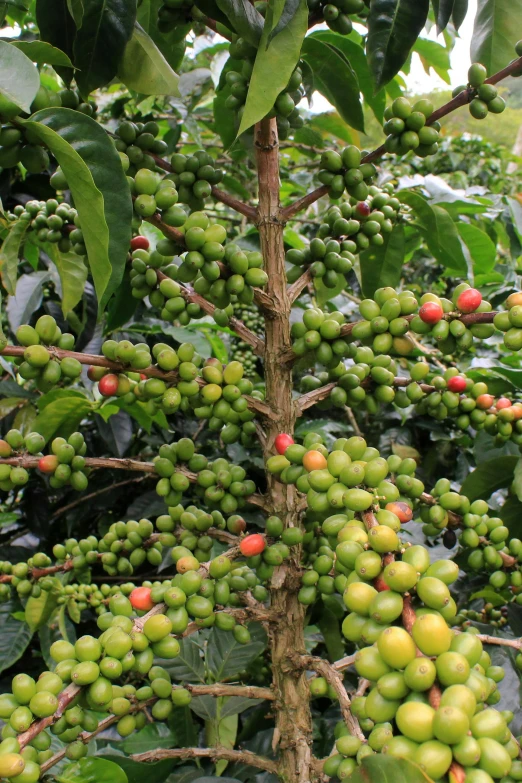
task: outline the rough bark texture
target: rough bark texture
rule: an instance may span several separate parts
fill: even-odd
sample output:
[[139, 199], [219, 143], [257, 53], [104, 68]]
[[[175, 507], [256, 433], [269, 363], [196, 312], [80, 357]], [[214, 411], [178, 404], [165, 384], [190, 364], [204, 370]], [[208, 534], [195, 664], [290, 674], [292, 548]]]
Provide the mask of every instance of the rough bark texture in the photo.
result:
[[[265, 269], [268, 275], [267, 292], [274, 304], [265, 314], [265, 354], [264, 361], [267, 401], [277, 413], [277, 418], [266, 421], [265, 459], [274, 453], [273, 445], [276, 435], [281, 432], [294, 433], [295, 411], [292, 399], [292, 368], [283, 364], [280, 357], [290, 349], [290, 315], [291, 303], [287, 291], [281, 210], [279, 198], [279, 162], [276, 120], [264, 120], [256, 126], [256, 147], [259, 183], [259, 205], [257, 219]], [[300, 670], [295, 671], [289, 659], [289, 653], [297, 651], [304, 653], [304, 623], [305, 609], [297, 600], [299, 585], [299, 551], [274, 571], [271, 588], [271, 604], [275, 612], [283, 618], [270, 632], [270, 646], [272, 659], [273, 681], [276, 696], [274, 748], [279, 754], [279, 777], [286, 783], [305, 783], [315, 778], [311, 757], [312, 726], [309, 705], [310, 694], [305, 672]], [[267, 494], [271, 513], [279, 516], [287, 527], [300, 525], [295, 487], [284, 485], [268, 476]]]

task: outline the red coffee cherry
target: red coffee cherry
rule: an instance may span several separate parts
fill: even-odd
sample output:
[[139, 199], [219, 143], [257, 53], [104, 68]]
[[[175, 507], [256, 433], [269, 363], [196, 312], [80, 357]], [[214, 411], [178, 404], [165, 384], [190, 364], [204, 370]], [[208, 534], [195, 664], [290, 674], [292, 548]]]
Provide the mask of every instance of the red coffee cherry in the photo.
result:
[[293, 438], [289, 435], [285, 433], [282, 433], [275, 437], [275, 445], [276, 451], [280, 454], [284, 454], [287, 448], [295, 442]]
[[150, 245], [149, 240], [144, 236], [140, 235], [131, 239], [130, 246], [131, 246], [131, 250], [135, 250], [140, 249], [148, 250]]
[[477, 289], [471, 288], [462, 292], [459, 296], [456, 303], [459, 310], [463, 313], [472, 313], [478, 308], [482, 301], [482, 295]]
[[104, 376], [100, 379], [98, 387], [101, 395], [107, 397], [115, 395], [118, 389], [119, 379], [117, 375], [111, 373]]
[[46, 455], [41, 458], [38, 463], [38, 469], [42, 472], [47, 474], [54, 473], [59, 463], [58, 457], [53, 454], [49, 454], [51, 455]]
[[447, 387], [449, 391], [459, 393], [463, 392], [466, 388], [467, 383], [465, 377], [457, 375], [451, 378], [447, 382]]
[[444, 313], [441, 305], [434, 302], [426, 302], [419, 310], [419, 316], [423, 322], [433, 325], [438, 323], [442, 318]]
[[130, 594], [129, 599], [134, 609], [148, 611], [153, 608], [154, 604], [151, 598], [151, 588], [145, 587], [137, 587]]
[[247, 557], [251, 557], [262, 553], [266, 546], [265, 538], [260, 534], [252, 534], [243, 539], [240, 544], [240, 550], [243, 555]]

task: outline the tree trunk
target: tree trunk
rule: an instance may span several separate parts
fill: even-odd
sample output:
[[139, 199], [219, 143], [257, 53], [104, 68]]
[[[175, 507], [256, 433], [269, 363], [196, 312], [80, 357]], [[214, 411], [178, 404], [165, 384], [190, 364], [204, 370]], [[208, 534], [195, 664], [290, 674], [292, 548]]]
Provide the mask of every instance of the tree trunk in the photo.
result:
[[[259, 204], [257, 220], [265, 270], [268, 275], [267, 293], [273, 302], [265, 314], [265, 350], [264, 363], [267, 401], [278, 417], [266, 421], [265, 461], [272, 453], [275, 437], [282, 432], [292, 435], [296, 418], [292, 394], [292, 369], [281, 361], [281, 357], [291, 349], [290, 330], [290, 316], [291, 304], [287, 294], [283, 229], [280, 214], [279, 187], [279, 157], [276, 121], [265, 119], [256, 126], [255, 137], [259, 187]], [[305, 672], [293, 670], [288, 655], [296, 651], [305, 653], [304, 636], [305, 607], [298, 602], [300, 547], [295, 547], [292, 555], [280, 566], [276, 568], [271, 581], [271, 605], [281, 619], [272, 629], [269, 640], [272, 660], [273, 683], [276, 694], [274, 748], [277, 744], [280, 760], [280, 778], [287, 783], [308, 783], [313, 777], [311, 758], [312, 726], [310, 708], [310, 695]], [[300, 525], [295, 486], [282, 484], [267, 473], [267, 491], [271, 513], [281, 518], [286, 528]]]

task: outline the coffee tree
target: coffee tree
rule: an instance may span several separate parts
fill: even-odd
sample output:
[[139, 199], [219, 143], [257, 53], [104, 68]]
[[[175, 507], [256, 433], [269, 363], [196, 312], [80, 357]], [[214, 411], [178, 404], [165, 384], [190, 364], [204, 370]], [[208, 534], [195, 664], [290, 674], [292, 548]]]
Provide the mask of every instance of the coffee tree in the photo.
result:
[[[508, 783], [522, 779], [519, 706], [521, 570], [520, 509], [522, 296], [517, 275], [522, 243], [520, 208], [502, 151], [474, 140], [442, 141], [444, 116], [467, 107], [473, 121], [500, 114], [522, 68], [520, 4], [479, 2], [469, 70], [450, 102], [436, 108], [428, 98], [409, 99], [402, 90], [413, 52], [446, 78], [450, 49], [468, 8], [461, 0], [340, 0], [336, 3], [201, 1], [53, 3], [37, 0], [35, 8], [5, 3], [2, 23], [20, 28], [19, 38], [0, 40], [0, 176], [3, 203], [0, 269], [4, 306], [0, 380], [1, 608], [0, 778], [12, 781], [126, 781], [255, 780], [297, 783], [334, 779]], [[358, 143], [370, 111], [383, 128], [385, 142], [370, 151]], [[316, 91], [336, 110], [313, 115], [302, 107]], [[435, 25], [444, 35], [444, 46], [422, 34]]]

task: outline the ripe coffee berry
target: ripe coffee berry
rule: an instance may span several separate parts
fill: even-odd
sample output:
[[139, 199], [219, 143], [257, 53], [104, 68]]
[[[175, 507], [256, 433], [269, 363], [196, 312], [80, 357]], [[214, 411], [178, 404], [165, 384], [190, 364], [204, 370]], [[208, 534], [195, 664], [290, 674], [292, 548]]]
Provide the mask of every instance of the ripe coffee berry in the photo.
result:
[[483, 410], [487, 410], [494, 404], [495, 398], [490, 394], [482, 394], [477, 397], [476, 402], [477, 407]]
[[399, 519], [401, 523], [405, 523], [410, 521], [413, 516], [413, 511], [407, 504], [403, 502], [398, 501], [388, 503], [385, 507], [386, 510], [391, 512], [396, 515]]
[[450, 378], [447, 382], [447, 387], [449, 391], [458, 393], [463, 392], [466, 388], [467, 382], [466, 384], [466, 379], [462, 376], [457, 376]]
[[358, 217], [368, 217], [371, 211], [370, 206], [366, 202], [362, 201], [358, 202], [355, 208], [355, 211]]
[[58, 466], [59, 462], [58, 458], [55, 454], [51, 454], [43, 457], [39, 460], [38, 464], [38, 468], [41, 472], [49, 474], [54, 472]]
[[98, 387], [101, 395], [106, 397], [113, 396], [117, 391], [119, 383], [119, 380], [117, 375], [111, 373], [102, 377], [99, 382], [99, 386]]
[[287, 448], [295, 442], [293, 438], [289, 435], [285, 433], [280, 433], [275, 439], [275, 445], [276, 451], [280, 454], [284, 454]]
[[267, 545], [263, 536], [259, 534], [252, 534], [243, 539], [240, 544], [240, 550], [243, 555], [247, 557], [250, 557], [261, 554]]
[[442, 307], [438, 304], [434, 302], [426, 302], [419, 310], [419, 316], [423, 322], [434, 325], [438, 323], [442, 319], [443, 315], [443, 311]]
[[503, 397], [499, 398], [496, 404], [496, 408], [500, 410], [501, 409], [512, 407], [512, 403], [508, 398], [504, 398]]
[[462, 292], [459, 296], [456, 303], [459, 310], [464, 313], [469, 313], [473, 312], [478, 308], [482, 301], [482, 295], [477, 289], [471, 288]]
[[131, 239], [131, 250], [135, 250], [140, 249], [148, 250], [150, 245], [149, 240], [144, 236], [140, 235]]
[[154, 605], [154, 604], [151, 598], [151, 588], [145, 587], [138, 587], [131, 591], [129, 599], [134, 609], [149, 611]]

